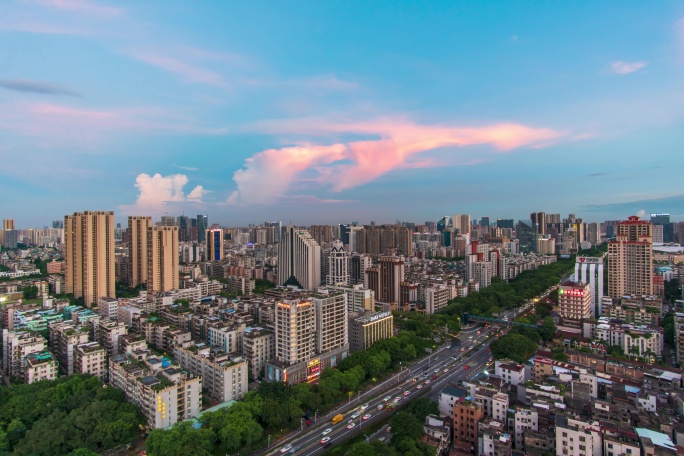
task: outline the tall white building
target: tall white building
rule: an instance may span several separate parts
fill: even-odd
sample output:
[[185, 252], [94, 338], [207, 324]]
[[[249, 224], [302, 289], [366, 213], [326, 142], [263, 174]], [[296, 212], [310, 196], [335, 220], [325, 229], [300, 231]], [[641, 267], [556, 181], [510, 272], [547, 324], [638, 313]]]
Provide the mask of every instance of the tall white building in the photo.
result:
[[578, 256], [576, 259], [574, 281], [589, 284], [589, 288], [591, 293], [591, 309], [596, 319], [602, 315], [601, 305], [601, 301], [604, 295], [604, 257], [588, 257]]
[[320, 286], [321, 256], [320, 246], [315, 241], [311, 235], [307, 230], [299, 229], [292, 226], [288, 226], [285, 231], [283, 238], [278, 247], [278, 285], [293, 284], [298, 284], [303, 288], [309, 290], [314, 290]]
[[292, 365], [309, 359], [314, 355], [316, 346], [316, 309], [312, 300], [286, 300], [277, 304], [275, 308], [275, 352], [277, 360], [287, 365]]
[[328, 256], [328, 274], [326, 278], [326, 285], [331, 286], [345, 286], [350, 284], [350, 258], [349, 253], [345, 251], [343, 243], [338, 239], [333, 242], [332, 247]]

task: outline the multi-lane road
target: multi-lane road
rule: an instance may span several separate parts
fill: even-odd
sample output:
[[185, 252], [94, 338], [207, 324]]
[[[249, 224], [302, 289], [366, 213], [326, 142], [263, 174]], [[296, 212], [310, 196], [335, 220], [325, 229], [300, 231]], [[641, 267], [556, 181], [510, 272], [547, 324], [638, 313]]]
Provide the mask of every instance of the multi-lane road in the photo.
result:
[[[319, 455], [331, 447], [359, 434], [367, 435], [364, 431], [373, 424], [385, 419], [399, 406], [412, 399], [421, 396], [436, 400], [444, 387], [459, 382], [486, 365], [490, 358], [489, 343], [485, 341], [491, 328], [473, 327], [461, 333], [459, 337], [460, 343], [456, 342], [443, 347], [429, 357], [411, 365], [401, 378], [376, 391], [377, 396], [344, 413], [344, 419], [334, 425], [329, 418], [324, 421], [320, 420], [289, 443], [273, 449], [270, 454], [295, 454], [303, 456]], [[478, 336], [477, 331], [483, 333]]]

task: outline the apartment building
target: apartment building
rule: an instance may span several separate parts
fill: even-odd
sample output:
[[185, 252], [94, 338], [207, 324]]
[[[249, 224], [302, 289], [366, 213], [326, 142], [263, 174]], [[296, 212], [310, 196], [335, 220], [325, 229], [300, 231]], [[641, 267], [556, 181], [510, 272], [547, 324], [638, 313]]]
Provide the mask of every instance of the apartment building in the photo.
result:
[[268, 361], [275, 359], [275, 334], [271, 331], [261, 328], [248, 327], [244, 330], [242, 354], [249, 364], [252, 379], [258, 379], [262, 377], [265, 366]]
[[106, 350], [97, 342], [91, 342], [82, 344], [76, 346], [74, 352], [74, 363], [73, 370], [75, 374], [90, 374], [106, 381], [108, 370], [107, 372], [108, 365], [107, 360], [108, 358]]
[[98, 326], [98, 336], [97, 338], [102, 347], [106, 350], [108, 356], [116, 355], [120, 353], [120, 338], [128, 333], [128, 328], [123, 322], [107, 321], [101, 321]]
[[559, 456], [602, 456], [603, 452], [603, 446], [600, 425], [598, 422], [587, 422], [583, 419], [560, 415], [557, 417], [556, 428], [556, 450], [555, 454]]
[[74, 372], [75, 352], [75, 347], [90, 341], [90, 328], [87, 326], [80, 326], [72, 322], [66, 322], [55, 323], [50, 325], [50, 342], [52, 351], [59, 363], [63, 373], [71, 376]]
[[28, 354], [25, 358], [24, 383], [29, 384], [39, 381], [46, 380], [53, 380], [57, 378], [58, 374], [58, 363], [49, 351]]
[[202, 387], [214, 401], [223, 402], [242, 399], [248, 390], [248, 364], [244, 358], [233, 353], [227, 353], [212, 348], [204, 344], [199, 344], [186, 348], [177, 347], [174, 351], [174, 357], [181, 367], [194, 374], [202, 377]]
[[3, 329], [2, 332], [2, 366], [4, 375], [12, 377], [23, 377], [25, 372], [25, 360], [28, 355], [35, 353], [42, 353], [46, 351], [47, 345], [47, 341], [42, 336], [23, 331], [16, 332]]

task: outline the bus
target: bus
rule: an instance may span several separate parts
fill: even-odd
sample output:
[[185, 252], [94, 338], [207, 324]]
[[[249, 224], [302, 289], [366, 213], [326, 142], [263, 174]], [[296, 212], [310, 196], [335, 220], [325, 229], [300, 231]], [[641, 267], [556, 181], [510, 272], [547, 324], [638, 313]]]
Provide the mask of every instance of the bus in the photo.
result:
[[342, 421], [344, 418], [343, 414], [338, 414], [332, 418], [332, 424], [336, 424]]

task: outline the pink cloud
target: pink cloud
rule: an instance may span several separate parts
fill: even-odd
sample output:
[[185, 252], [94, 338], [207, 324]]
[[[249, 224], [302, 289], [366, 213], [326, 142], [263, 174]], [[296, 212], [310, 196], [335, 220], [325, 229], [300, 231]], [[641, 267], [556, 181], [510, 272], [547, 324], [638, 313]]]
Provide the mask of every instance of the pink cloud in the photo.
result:
[[87, 0], [34, 0], [34, 3], [44, 6], [66, 11], [102, 17], [115, 17], [122, 14], [123, 10], [119, 8], [110, 6], [97, 4]]
[[[341, 123], [329, 123], [308, 119], [262, 124], [271, 133], [304, 133], [326, 136], [333, 134], [358, 134], [371, 136], [371, 139], [324, 145], [307, 144], [279, 149], [272, 149], [258, 153], [246, 160], [244, 168], [235, 172], [233, 179], [237, 188], [230, 196], [228, 202], [232, 204], [268, 203], [285, 194], [296, 183], [302, 181], [313, 181], [336, 192], [364, 185], [398, 168], [409, 167], [418, 162], [412, 157], [425, 152], [446, 147], [462, 147], [474, 145], [489, 145], [502, 152], [525, 146], [530, 147], [549, 144], [561, 138], [564, 134], [550, 129], [529, 127], [524, 125], [508, 123], [477, 127], [459, 127], [419, 125], [407, 120], [385, 119], [367, 122]], [[314, 178], [308, 177], [313, 172]]]
[[136, 59], [143, 62], [180, 76], [184, 79], [189, 82], [206, 84], [224, 88], [229, 88], [230, 86], [221, 75], [215, 72], [198, 67], [174, 58], [157, 55], [150, 53], [138, 52], [134, 52], [130, 54]]
[[619, 74], [627, 74], [635, 72], [647, 66], [647, 63], [642, 61], [629, 62], [621, 61], [616, 61], [611, 63], [611, 68], [614, 73]]

